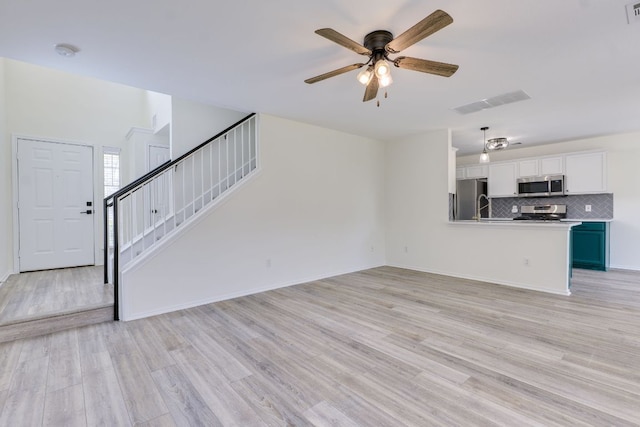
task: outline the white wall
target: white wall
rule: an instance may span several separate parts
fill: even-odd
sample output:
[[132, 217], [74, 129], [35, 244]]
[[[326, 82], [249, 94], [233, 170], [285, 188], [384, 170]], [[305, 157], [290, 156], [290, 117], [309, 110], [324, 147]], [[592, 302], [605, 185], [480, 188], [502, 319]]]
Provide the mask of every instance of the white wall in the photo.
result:
[[203, 104], [173, 97], [171, 108], [172, 117], [171, 122], [171, 158], [174, 159], [187, 152], [248, 115], [249, 114]]
[[[94, 147], [94, 169], [95, 173], [94, 200], [99, 207], [103, 192], [102, 161], [102, 146], [113, 146], [122, 148], [122, 154], [126, 159], [127, 151], [125, 136], [132, 126], [148, 126], [149, 120], [144, 108], [145, 96], [142, 90], [89, 78], [77, 76], [55, 70], [6, 59], [4, 63], [5, 85], [4, 101], [6, 106], [6, 125], [2, 133], [0, 167], [3, 177], [1, 186], [11, 188], [12, 170], [11, 135], [47, 138], [90, 145]], [[0, 192], [0, 218], [9, 217], [9, 229], [4, 231], [0, 225], [0, 245], [4, 247], [0, 252], [9, 251], [9, 264], [13, 269], [13, 228], [14, 224], [12, 202], [12, 190], [6, 193]], [[102, 209], [97, 209], [94, 217], [96, 234], [95, 256], [98, 264], [102, 264]]]
[[[388, 265], [520, 287], [565, 294], [568, 275], [568, 228], [549, 229], [481, 224], [450, 224], [448, 220], [448, 157], [450, 149], [450, 131], [443, 130], [388, 143], [386, 153], [386, 249]], [[524, 258], [530, 259], [529, 266], [524, 265]], [[553, 250], [547, 249], [550, 243]]]
[[260, 172], [197, 225], [157, 252], [144, 263], [124, 273], [122, 278], [123, 318], [127, 320], [260, 291], [382, 265], [385, 261], [384, 220], [384, 144], [369, 139], [270, 116], [260, 116]]
[[[171, 123], [172, 117], [172, 97], [169, 95], [150, 91], [146, 91], [145, 93], [147, 113], [150, 119], [149, 123], [149, 127], [152, 128], [154, 133], [158, 132], [163, 128]], [[154, 116], [156, 120], [152, 120]]]
[[[640, 210], [640, 174], [638, 170], [640, 163], [640, 133], [631, 133], [594, 138], [577, 140], [553, 144], [508, 150], [491, 154], [492, 161], [508, 160], [529, 157], [595, 149], [607, 151], [607, 163], [609, 192], [613, 193], [614, 205], [614, 220], [611, 224], [610, 251], [610, 264], [612, 268], [619, 268], [635, 270], [640, 270], [640, 220], [638, 214]], [[458, 165], [477, 163], [478, 155], [458, 157]]]
[[0, 282], [4, 281], [12, 271], [12, 240], [8, 237], [12, 235], [11, 222], [11, 167], [7, 163], [11, 158], [11, 145], [9, 136], [6, 126], [5, 83], [5, 60], [0, 57]]

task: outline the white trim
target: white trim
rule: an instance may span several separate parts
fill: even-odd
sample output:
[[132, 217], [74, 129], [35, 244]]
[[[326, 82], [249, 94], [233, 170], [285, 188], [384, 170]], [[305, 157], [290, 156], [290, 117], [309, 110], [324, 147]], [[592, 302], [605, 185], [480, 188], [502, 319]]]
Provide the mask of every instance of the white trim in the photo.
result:
[[0, 277], [0, 285], [1, 287], [3, 283], [4, 284], [13, 273], [12, 271], [7, 271], [5, 275], [2, 277]]
[[47, 137], [38, 137], [21, 134], [11, 133], [12, 147], [12, 194], [13, 216], [13, 271], [20, 273], [19, 242], [20, 237], [19, 232], [19, 216], [18, 205], [19, 201], [18, 162], [18, 140], [22, 139], [26, 140], [86, 147], [91, 149], [92, 198], [92, 202], [94, 214], [92, 223], [93, 227], [93, 246], [92, 250], [93, 256], [93, 264], [96, 265], [97, 252], [96, 241], [96, 222], [98, 218], [95, 201], [96, 193], [96, 174], [98, 169], [96, 163], [98, 161], [95, 146], [83, 142]]
[[640, 271], [640, 268], [636, 267], [638, 266], [631, 266], [615, 264], [610, 264], [609, 267], [610, 270], [613, 269], [631, 271]]
[[120, 155], [122, 150], [118, 147], [108, 146], [102, 146], [102, 153], [105, 154], [115, 154]]
[[134, 126], [130, 128], [125, 137], [125, 138], [128, 142], [130, 138], [136, 133], [153, 135], [155, 130], [148, 128], [136, 127]]

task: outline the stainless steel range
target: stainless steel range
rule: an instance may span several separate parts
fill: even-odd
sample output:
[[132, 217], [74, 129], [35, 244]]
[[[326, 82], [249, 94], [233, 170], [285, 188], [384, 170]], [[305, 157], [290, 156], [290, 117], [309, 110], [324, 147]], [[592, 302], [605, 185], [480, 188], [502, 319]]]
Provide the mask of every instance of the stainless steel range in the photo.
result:
[[558, 221], [566, 217], [566, 205], [562, 204], [549, 204], [545, 205], [525, 205], [521, 206], [521, 215], [513, 220], [523, 220], [546, 221]]

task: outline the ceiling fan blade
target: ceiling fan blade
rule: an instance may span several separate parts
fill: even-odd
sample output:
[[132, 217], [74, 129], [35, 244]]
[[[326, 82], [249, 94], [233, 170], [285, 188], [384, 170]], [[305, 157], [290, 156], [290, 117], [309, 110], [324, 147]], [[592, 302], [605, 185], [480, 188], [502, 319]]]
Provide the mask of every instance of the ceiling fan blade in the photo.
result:
[[369, 83], [366, 88], [363, 100], [363, 102], [366, 102], [372, 100], [376, 98], [379, 87], [379, 85], [378, 78], [374, 75]]
[[442, 10], [437, 10], [397, 37], [385, 46], [386, 51], [392, 53], [397, 53], [416, 43], [421, 40], [445, 27], [453, 22], [452, 17]]
[[458, 65], [439, 62], [403, 56], [395, 59], [393, 64], [397, 67], [441, 76], [445, 77], [449, 77], [457, 71], [459, 67]]
[[338, 32], [330, 28], [323, 28], [315, 31], [315, 33], [324, 37], [359, 54], [368, 56], [372, 54], [370, 50], [358, 43], [352, 40]]
[[360, 68], [366, 64], [362, 63], [357, 63], [359, 64], [354, 64], [343, 67], [305, 80], [305, 83], [312, 84], [332, 77], [354, 70]]

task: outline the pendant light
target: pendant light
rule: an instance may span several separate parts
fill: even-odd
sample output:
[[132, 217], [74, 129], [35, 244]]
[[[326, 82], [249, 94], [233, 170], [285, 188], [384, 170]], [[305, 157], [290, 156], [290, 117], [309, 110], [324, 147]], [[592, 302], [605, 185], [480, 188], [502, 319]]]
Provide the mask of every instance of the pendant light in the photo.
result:
[[484, 147], [479, 159], [479, 163], [488, 163], [490, 160], [489, 154], [488, 154], [486, 146], [486, 130], [490, 129], [488, 127], [483, 127], [479, 130], [483, 131], [483, 143]]

